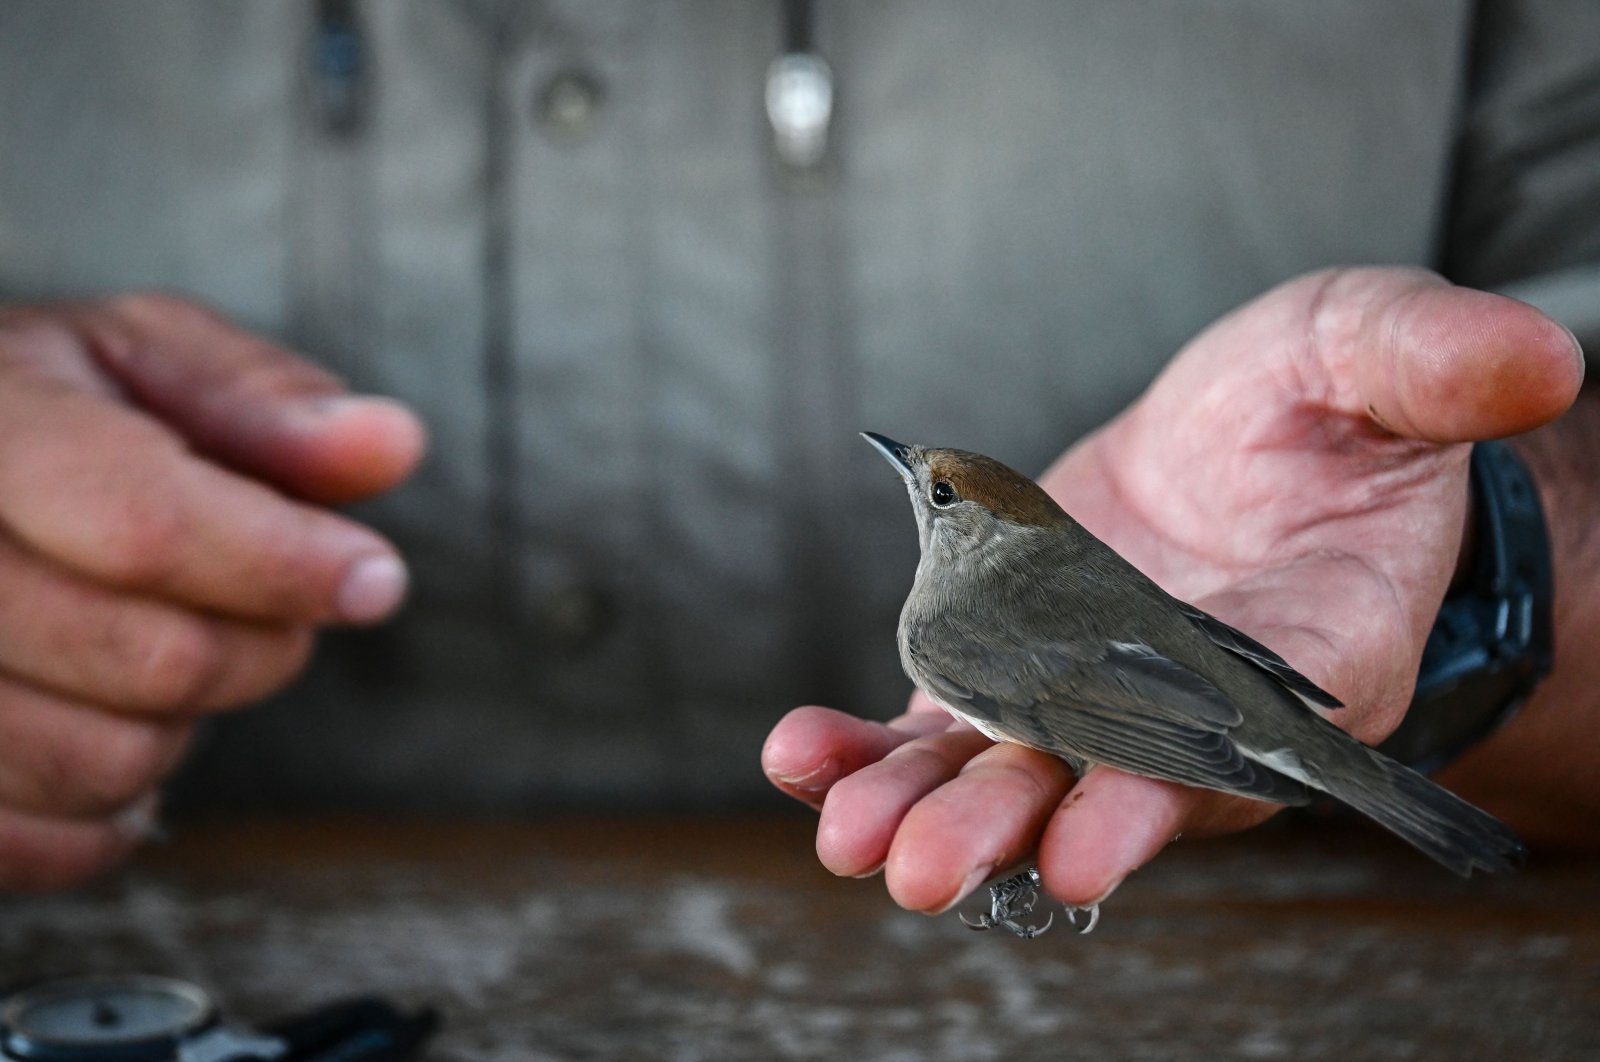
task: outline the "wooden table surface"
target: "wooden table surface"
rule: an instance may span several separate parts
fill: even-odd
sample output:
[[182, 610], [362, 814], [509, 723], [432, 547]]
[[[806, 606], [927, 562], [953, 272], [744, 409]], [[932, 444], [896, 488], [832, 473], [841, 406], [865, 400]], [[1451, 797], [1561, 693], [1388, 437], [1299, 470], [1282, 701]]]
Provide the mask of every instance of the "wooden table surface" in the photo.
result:
[[261, 1021], [359, 991], [442, 1008], [446, 1019], [430, 1059], [1198, 1059], [1600, 1059], [1600, 861], [1537, 861], [1520, 877], [1461, 882], [1387, 839], [1357, 828], [1309, 824], [1260, 830], [1245, 838], [1180, 845], [1134, 876], [1105, 907], [1101, 926], [1087, 938], [1055, 930], [1034, 942], [964, 929], [952, 914], [932, 919], [898, 910], [877, 882], [834, 879], [814, 862], [809, 818], [777, 816], [739, 818], [555, 819], [520, 822], [238, 821], [188, 827], [110, 880], [70, 895], [0, 898], [0, 984], [85, 971], [139, 971], [180, 976], [205, 984], [235, 1017]]

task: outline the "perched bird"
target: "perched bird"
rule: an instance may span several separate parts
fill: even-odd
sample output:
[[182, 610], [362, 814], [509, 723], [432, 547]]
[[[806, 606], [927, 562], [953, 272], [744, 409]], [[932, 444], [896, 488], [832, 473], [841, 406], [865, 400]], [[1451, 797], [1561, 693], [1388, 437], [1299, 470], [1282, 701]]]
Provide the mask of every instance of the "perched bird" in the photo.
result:
[[1526, 851], [1505, 824], [1346, 734], [1314, 710], [1342, 705], [1258, 641], [1168, 593], [1066, 514], [1037, 484], [991, 458], [965, 451], [904, 445], [872, 433], [862, 433], [905, 479], [917, 521], [922, 556], [897, 629], [900, 654], [907, 675], [938, 704], [996, 741], [1014, 742], [1058, 755], [1080, 774], [1094, 763], [1126, 772], [1286, 805], [1304, 805], [1323, 792], [1361, 812], [1459, 875], [1518, 867]]

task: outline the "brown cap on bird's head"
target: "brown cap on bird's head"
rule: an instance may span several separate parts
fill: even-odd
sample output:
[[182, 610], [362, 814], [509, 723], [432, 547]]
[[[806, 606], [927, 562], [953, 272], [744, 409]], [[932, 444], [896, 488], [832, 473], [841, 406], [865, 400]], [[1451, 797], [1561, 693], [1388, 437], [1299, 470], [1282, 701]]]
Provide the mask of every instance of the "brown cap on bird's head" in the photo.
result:
[[1042, 527], [1058, 524], [1070, 518], [1047, 493], [1029, 478], [985, 455], [961, 450], [900, 444], [876, 433], [862, 432], [863, 436], [911, 483], [918, 483], [918, 467], [925, 469], [925, 485], [930, 502], [935, 508], [947, 507], [964, 500], [981, 505], [999, 518], [1018, 525]]

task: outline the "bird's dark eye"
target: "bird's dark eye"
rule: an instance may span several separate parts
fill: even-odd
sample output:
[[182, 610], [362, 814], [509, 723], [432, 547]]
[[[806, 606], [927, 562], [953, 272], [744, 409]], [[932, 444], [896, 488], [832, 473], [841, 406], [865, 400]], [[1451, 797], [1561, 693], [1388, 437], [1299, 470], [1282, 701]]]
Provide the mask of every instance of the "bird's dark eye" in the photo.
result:
[[933, 485], [931, 491], [931, 500], [934, 505], [940, 507], [948, 506], [959, 500], [956, 492], [948, 482], [940, 480]]

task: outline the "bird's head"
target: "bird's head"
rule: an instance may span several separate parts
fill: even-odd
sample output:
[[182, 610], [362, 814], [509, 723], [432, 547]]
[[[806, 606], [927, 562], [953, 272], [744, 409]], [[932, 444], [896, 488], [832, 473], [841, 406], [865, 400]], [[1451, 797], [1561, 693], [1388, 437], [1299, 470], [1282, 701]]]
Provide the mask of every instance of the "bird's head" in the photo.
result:
[[987, 544], [1053, 536], [1048, 533], [1073, 526], [1071, 519], [1043, 489], [1027, 477], [989, 457], [972, 452], [901, 444], [876, 433], [862, 432], [863, 437], [885, 457], [905, 481], [916, 516], [923, 556], [958, 557]]

